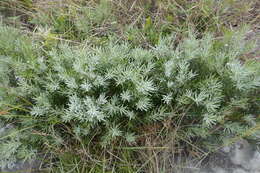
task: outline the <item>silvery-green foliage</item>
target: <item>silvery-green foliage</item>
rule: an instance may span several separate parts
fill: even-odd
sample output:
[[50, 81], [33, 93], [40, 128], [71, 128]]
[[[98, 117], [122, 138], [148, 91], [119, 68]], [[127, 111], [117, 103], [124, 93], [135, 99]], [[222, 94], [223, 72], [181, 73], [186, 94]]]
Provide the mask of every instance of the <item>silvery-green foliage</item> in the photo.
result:
[[[237, 61], [239, 60], [235, 60], [232, 62], [227, 64], [230, 70], [230, 76], [232, 80], [235, 84], [235, 87], [240, 90], [249, 91], [250, 91], [250, 89], [258, 88], [260, 85], [260, 76], [256, 76], [255, 78], [256, 69], [250, 67], [250, 64], [243, 64], [242, 66], [242, 62]], [[249, 67], [247, 67], [248, 65]]]
[[90, 7], [86, 6], [81, 8], [77, 8], [78, 12], [78, 15], [75, 21], [75, 25], [77, 29], [85, 33], [91, 32], [91, 31], [94, 26], [97, 27], [98, 27], [107, 22], [112, 22], [113, 18], [114, 18], [113, 14], [111, 10], [112, 10], [110, 2], [105, 0], [101, 0], [100, 3], [96, 4], [96, 6], [92, 7]]
[[[240, 61], [239, 57], [244, 51], [242, 40], [226, 45], [226, 41], [216, 40], [209, 34], [199, 40], [192, 34], [177, 46], [174, 43], [174, 37], [161, 38], [156, 46], [150, 49], [146, 49], [127, 43], [116, 44], [112, 41], [101, 47], [88, 47], [74, 46], [62, 43], [50, 50], [43, 52], [27, 40], [26, 36], [17, 37], [25, 42], [20, 41], [18, 53], [11, 52], [10, 45], [3, 44], [0, 38], [0, 70], [4, 75], [0, 77], [1, 85], [5, 86], [0, 89], [0, 105], [10, 109], [10, 105], [19, 105], [12, 110], [13, 120], [22, 127], [29, 124], [39, 131], [64, 139], [59, 141], [68, 140], [67, 136], [73, 133], [78, 137], [82, 136], [90, 140], [94, 136], [105, 144], [109, 144], [120, 139], [124, 139], [131, 144], [142, 132], [136, 130], [140, 127], [154, 122], [159, 123], [169, 120], [172, 126], [180, 125], [185, 136], [189, 138], [197, 137], [206, 138], [210, 135], [223, 136], [233, 134], [237, 134], [255, 125], [257, 121], [257, 95], [259, 96], [260, 80], [259, 82], [260, 67], [259, 62], [252, 60], [245, 62]], [[9, 30], [5, 27], [0, 27], [0, 37], [12, 41], [16, 38], [8, 38], [3, 35]], [[57, 140], [42, 136], [40, 140]], [[63, 125], [67, 128], [72, 129], [67, 131], [59, 127]], [[13, 33], [18, 32], [9, 28]], [[25, 51], [20, 55], [19, 51]], [[210, 134], [213, 130], [214, 134]]]
[[31, 160], [35, 158], [35, 151], [31, 150], [28, 146], [23, 144], [22, 142], [25, 138], [23, 134], [17, 129], [12, 125], [3, 123], [4, 122], [0, 121], [0, 154], [1, 152], [0, 159], [0, 169], [9, 168], [13, 168], [18, 161], [20, 161]]
[[133, 133], [126, 133], [125, 136], [126, 141], [131, 144], [131, 143], [135, 143], [137, 136]]

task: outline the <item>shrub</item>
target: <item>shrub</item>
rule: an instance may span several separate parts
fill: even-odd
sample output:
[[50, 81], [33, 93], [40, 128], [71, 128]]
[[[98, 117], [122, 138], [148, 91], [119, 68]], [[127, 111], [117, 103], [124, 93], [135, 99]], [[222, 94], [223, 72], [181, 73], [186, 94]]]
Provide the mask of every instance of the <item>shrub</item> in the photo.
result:
[[[216, 40], [209, 34], [199, 40], [192, 34], [176, 47], [174, 43], [174, 36], [161, 38], [156, 46], [150, 49], [146, 49], [126, 43], [117, 43], [112, 39], [108, 44], [101, 47], [95, 47], [75, 46], [62, 43], [50, 50], [44, 51], [34, 42], [26, 36], [11, 28], [1, 26], [0, 33], [1, 56], [0, 65], [1, 75], [1, 119], [6, 122], [11, 122], [19, 129], [30, 128], [22, 131], [30, 136], [22, 140], [23, 144], [42, 151], [47, 147], [49, 152], [55, 148], [67, 150], [76, 143], [80, 143], [80, 147], [93, 146], [89, 153], [99, 153], [93, 148], [133, 144], [146, 132], [140, 130], [145, 126], [156, 123], [161, 124], [167, 120], [174, 129], [178, 129], [177, 135], [187, 140], [196, 139], [207, 143], [208, 147], [222, 142], [231, 136], [241, 135], [249, 129], [257, 126], [259, 109], [260, 65], [258, 61], [252, 59], [243, 62], [238, 58], [251, 48], [244, 40], [242, 32], [237, 32], [232, 35], [221, 40]], [[14, 34], [5, 37], [10, 31]], [[80, 152], [76, 147], [75, 151]], [[1, 44], [6, 42], [11, 44]]]

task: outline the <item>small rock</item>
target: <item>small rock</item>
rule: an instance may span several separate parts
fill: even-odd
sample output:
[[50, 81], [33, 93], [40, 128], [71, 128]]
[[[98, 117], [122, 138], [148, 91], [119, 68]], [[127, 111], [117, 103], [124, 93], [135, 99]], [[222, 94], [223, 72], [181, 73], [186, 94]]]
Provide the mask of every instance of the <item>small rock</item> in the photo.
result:
[[247, 172], [244, 170], [240, 168], [238, 168], [234, 170], [233, 173], [249, 173], [247, 170]]
[[259, 151], [255, 151], [255, 152], [252, 159], [249, 161], [249, 166], [252, 171], [260, 172], [260, 155]]
[[241, 140], [234, 144], [234, 148], [231, 152], [230, 159], [233, 164], [242, 166], [243, 168], [248, 169], [249, 169], [249, 166], [248, 161], [252, 159], [253, 154], [254, 154], [252, 146], [245, 140]]
[[220, 167], [218, 167], [211, 169], [215, 172], [213, 173], [228, 173], [226, 170]]

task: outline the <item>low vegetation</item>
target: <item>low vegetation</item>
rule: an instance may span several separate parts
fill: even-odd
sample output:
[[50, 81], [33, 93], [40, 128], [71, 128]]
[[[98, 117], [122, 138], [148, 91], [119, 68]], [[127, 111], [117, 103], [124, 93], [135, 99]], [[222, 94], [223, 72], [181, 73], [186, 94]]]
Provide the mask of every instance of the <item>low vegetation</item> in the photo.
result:
[[246, 33], [253, 27], [258, 18], [254, 7], [258, 2], [215, 1], [211, 0], [195, 1], [152, 1], [148, 3], [140, 1], [123, 2], [119, 1], [52, 1], [39, 1], [33, 2], [29, 0], [15, 1], [2, 0], [0, 9], [4, 17], [0, 26], [0, 128], [0, 168], [11, 167], [19, 160], [28, 161], [41, 158], [41, 170], [49, 172], [173, 172], [174, 155], [187, 154], [197, 158], [203, 158], [223, 146], [228, 145], [241, 138], [245, 138], [259, 143], [260, 85], [260, 61], [250, 54], [255, 46], [255, 40], [247, 40]]

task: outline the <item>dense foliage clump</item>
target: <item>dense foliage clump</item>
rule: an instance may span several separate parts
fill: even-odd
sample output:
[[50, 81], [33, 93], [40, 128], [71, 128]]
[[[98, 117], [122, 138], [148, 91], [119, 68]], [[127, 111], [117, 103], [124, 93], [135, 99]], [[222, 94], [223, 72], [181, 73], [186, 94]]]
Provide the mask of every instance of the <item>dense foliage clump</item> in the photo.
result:
[[[0, 156], [1, 166], [6, 166], [6, 156], [19, 154], [20, 150], [24, 151], [24, 157], [33, 156], [36, 148], [40, 153], [45, 148], [49, 148], [48, 153], [53, 147], [62, 150], [69, 150], [78, 143], [80, 147], [107, 147], [137, 145], [142, 143], [141, 137], [147, 132], [142, 131], [143, 127], [156, 124], [162, 127], [166, 121], [169, 127], [177, 132], [177, 137], [186, 141], [198, 140], [206, 143], [208, 148], [215, 145], [224, 143], [228, 138], [247, 134], [249, 130], [258, 128], [260, 73], [260, 63], [254, 59], [242, 61], [241, 56], [250, 50], [249, 44], [244, 41], [243, 34], [239, 32], [226, 36], [220, 40], [216, 40], [209, 34], [199, 39], [191, 34], [176, 46], [174, 36], [161, 38], [155, 46], [147, 49], [124, 42], [117, 44], [113, 38], [104, 46], [90, 47], [83, 45], [72, 45], [65, 43], [61, 43], [51, 49], [45, 50], [37, 40], [32, 40], [27, 36], [12, 28], [0, 26], [0, 65], [1, 77], [0, 96], [1, 120], [4, 124], [11, 123], [17, 128], [16, 132], [0, 138], [0, 151], [11, 152]], [[6, 150], [5, 146], [11, 142], [14, 147], [10, 150]], [[162, 132], [161, 136], [168, 137], [173, 133]], [[255, 135], [257, 131], [252, 131], [251, 135]], [[17, 134], [21, 134], [21, 138], [17, 138]]]

